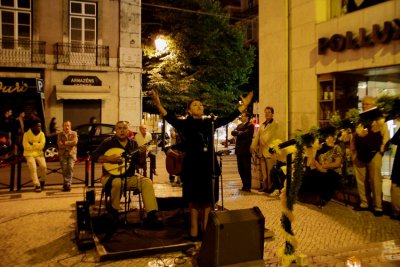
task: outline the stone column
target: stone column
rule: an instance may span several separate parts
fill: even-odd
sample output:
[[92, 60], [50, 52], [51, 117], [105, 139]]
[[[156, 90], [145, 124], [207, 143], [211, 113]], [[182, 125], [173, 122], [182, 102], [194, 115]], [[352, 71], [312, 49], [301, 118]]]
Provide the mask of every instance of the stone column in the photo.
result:
[[139, 126], [141, 122], [142, 112], [141, 85], [142, 60], [141, 43], [141, 0], [120, 0], [120, 33], [119, 62], [119, 120], [128, 120], [134, 129]]

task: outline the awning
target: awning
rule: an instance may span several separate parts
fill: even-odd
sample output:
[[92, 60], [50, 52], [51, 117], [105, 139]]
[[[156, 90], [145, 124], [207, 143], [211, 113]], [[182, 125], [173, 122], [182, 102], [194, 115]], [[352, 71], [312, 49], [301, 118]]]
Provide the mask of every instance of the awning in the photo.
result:
[[110, 96], [111, 92], [109, 86], [88, 86], [66, 85], [56, 85], [56, 94], [57, 100], [64, 99], [102, 99], [102, 100], [106, 99]]

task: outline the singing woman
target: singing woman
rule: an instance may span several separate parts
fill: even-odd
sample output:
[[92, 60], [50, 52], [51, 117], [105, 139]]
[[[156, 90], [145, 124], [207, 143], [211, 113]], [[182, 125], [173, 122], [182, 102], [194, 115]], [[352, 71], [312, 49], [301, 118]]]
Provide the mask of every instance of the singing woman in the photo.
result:
[[204, 106], [200, 99], [194, 99], [189, 102], [187, 107], [188, 115], [186, 119], [178, 119], [172, 112], [168, 112], [161, 104], [158, 93], [153, 90], [152, 93], [154, 102], [160, 113], [165, 119], [169, 123], [181, 133], [184, 140], [182, 146], [186, 154], [183, 163], [183, 168], [181, 176], [183, 191], [183, 198], [189, 205], [191, 222], [190, 229], [190, 241], [199, 241], [199, 221], [201, 232], [206, 229], [209, 214], [213, 206], [218, 200], [219, 194], [218, 179], [220, 171], [214, 151], [212, 139], [213, 138], [215, 129], [227, 124], [235, 119], [245, 110], [252, 100], [253, 92], [248, 93], [246, 97], [242, 97], [242, 105], [230, 115], [225, 117], [204, 116]]

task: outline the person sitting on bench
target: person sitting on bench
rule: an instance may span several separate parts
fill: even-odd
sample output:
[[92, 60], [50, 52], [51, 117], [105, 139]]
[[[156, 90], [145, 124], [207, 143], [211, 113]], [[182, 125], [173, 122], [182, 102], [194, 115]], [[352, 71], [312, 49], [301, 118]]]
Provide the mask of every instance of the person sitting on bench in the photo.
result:
[[323, 207], [333, 196], [337, 188], [338, 183], [340, 179], [340, 175], [339, 173], [341, 169], [342, 159], [342, 151], [340, 147], [336, 142], [336, 135], [334, 127], [330, 127], [325, 130], [325, 142], [321, 144], [319, 148], [316, 152], [315, 157], [311, 156], [307, 158], [306, 170], [303, 177], [303, 181], [300, 190], [300, 195], [314, 194], [320, 197], [316, 204]]

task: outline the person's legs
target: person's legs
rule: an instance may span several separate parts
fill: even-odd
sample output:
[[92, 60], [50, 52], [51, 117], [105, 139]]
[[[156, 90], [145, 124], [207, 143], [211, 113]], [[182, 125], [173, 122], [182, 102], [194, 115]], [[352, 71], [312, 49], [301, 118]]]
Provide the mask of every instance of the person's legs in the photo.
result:
[[260, 160], [261, 169], [260, 190], [258, 191], [263, 191], [267, 189], [267, 179], [268, 181], [267, 172], [267, 159], [263, 157], [261, 157]]
[[204, 234], [205, 232], [207, 227], [209, 215], [211, 211], [211, 206], [207, 204], [203, 208], [202, 226], [202, 230]]
[[194, 238], [197, 238], [198, 236], [198, 218], [199, 212], [197, 208], [193, 203], [189, 203], [190, 217], [190, 236]]
[[357, 184], [357, 188], [360, 199], [360, 207], [363, 208], [368, 208], [368, 202], [366, 194], [367, 189], [366, 188], [366, 168], [365, 164], [361, 162], [356, 158], [353, 162], [353, 166]]
[[37, 168], [35, 158], [31, 156], [27, 156], [26, 159], [26, 160], [28, 167], [30, 176], [32, 180], [34, 186], [40, 186], [40, 184], [37, 173]]
[[381, 173], [382, 163], [382, 156], [380, 153], [376, 153], [374, 157], [368, 165], [369, 182], [370, 182], [371, 187], [373, 204], [375, 212], [376, 211], [382, 211], [382, 177]]
[[128, 180], [127, 188], [138, 188], [141, 193], [142, 193], [143, 198], [144, 206], [147, 212], [148, 213], [152, 211], [157, 211], [158, 209], [158, 205], [156, 199], [153, 185], [152, 181], [148, 178], [136, 175], [135, 176], [129, 177]]
[[238, 170], [242, 183], [242, 190], [246, 189], [245, 171], [244, 168], [243, 158], [243, 154], [236, 154], [237, 162], [237, 166]]
[[76, 159], [75, 157], [71, 156], [70, 155], [68, 159], [67, 170], [67, 175], [68, 177], [67, 182], [69, 187], [71, 186], [72, 182], [73, 172]]
[[122, 181], [121, 183], [121, 178], [115, 178], [112, 180], [111, 189], [111, 205], [114, 210], [118, 211], [120, 208], [121, 189]]
[[66, 156], [66, 153], [65, 153], [59, 157], [60, 166], [63, 174], [63, 183], [64, 187], [66, 186], [68, 178], [67, 177], [67, 164], [68, 160]]
[[251, 173], [251, 154], [245, 154], [244, 156], [243, 154], [243, 159], [244, 177], [244, 185], [246, 189], [251, 189], [251, 182], [252, 178]]
[[47, 166], [46, 161], [44, 156], [40, 156], [42, 157], [37, 157], [36, 160], [38, 164], [40, 173], [40, 183], [43, 188], [44, 186], [46, 181], [47, 175]]
[[150, 160], [150, 169], [151, 173], [156, 174], [154, 175], [158, 175], [156, 173], [156, 156], [151, 150], [148, 155]]

